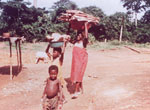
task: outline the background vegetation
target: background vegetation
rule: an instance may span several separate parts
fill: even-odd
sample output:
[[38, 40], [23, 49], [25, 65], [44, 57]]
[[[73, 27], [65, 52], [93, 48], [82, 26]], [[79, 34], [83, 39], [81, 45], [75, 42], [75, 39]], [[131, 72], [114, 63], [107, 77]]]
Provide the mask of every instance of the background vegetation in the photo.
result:
[[[89, 30], [89, 39], [94, 42], [95, 41], [118, 40], [131, 42], [136, 43], [146, 43], [150, 42], [150, 1], [148, 0], [120, 0], [123, 2], [123, 6], [129, 11], [126, 13], [118, 12], [112, 15], [108, 16], [103, 12], [103, 10], [98, 7], [94, 6], [85, 7], [80, 9], [75, 3], [69, 0], [61, 0], [57, 2], [55, 2], [53, 6], [48, 9], [42, 8], [36, 8], [31, 5], [32, 4], [23, 0], [10, 0], [6, 2], [4, 2], [0, 1], [0, 34], [1, 36], [3, 32], [9, 32], [13, 35], [16, 34], [19, 36], [25, 36], [28, 42], [39, 41], [44, 41], [47, 34], [50, 34], [54, 32], [58, 32], [62, 34], [64, 34], [68, 33], [69, 25], [69, 24], [58, 20], [57, 18], [64, 12], [68, 9], [74, 9], [81, 10], [85, 12], [94, 16], [100, 17], [100, 21], [99, 24], [93, 27]], [[145, 13], [143, 17], [139, 20], [137, 20], [136, 15], [142, 11]], [[72, 39], [75, 35], [75, 33], [73, 29], [69, 30], [72, 37]], [[134, 21], [132, 18], [133, 13], [135, 16]], [[122, 35], [121, 32], [121, 26], [122, 28]]]

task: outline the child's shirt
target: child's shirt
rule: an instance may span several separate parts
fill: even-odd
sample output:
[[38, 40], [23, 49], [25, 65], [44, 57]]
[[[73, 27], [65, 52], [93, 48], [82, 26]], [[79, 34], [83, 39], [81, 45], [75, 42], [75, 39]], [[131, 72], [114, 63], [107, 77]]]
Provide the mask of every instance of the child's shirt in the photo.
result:
[[64, 84], [64, 80], [62, 76], [62, 65], [60, 63], [60, 57], [57, 58], [51, 61], [51, 65], [56, 65], [58, 68], [58, 76], [57, 76], [59, 80], [60, 80], [62, 84]]

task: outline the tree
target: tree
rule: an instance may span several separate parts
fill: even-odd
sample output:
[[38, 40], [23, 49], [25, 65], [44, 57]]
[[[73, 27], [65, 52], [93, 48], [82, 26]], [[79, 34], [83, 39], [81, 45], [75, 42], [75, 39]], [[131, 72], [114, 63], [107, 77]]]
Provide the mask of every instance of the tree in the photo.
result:
[[49, 33], [52, 32], [53, 28], [52, 29], [52, 24], [50, 20], [50, 16], [48, 14], [44, 14], [44, 12], [42, 16], [38, 16], [37, 21], [29, 23], [24, 24], [21, 29], [20, 32], [25, 36], [26, 36], [27, 41], [31, 41], [29, 42], [36, 41], [43, 41], [45, 40], [45, 36]]
[[54, 3], [54, 4], [50, 9], [50, 14], [52, 25], [51, 24], [52, 28], [51, 32], [58, 32], [62, 34], [70, 32], [71, 36], [75, 35], [74, 34], [73, 30], [68, 30], [70, 29], [69, 27], [69, 23], [64, 22], [66, 23], [64, 23], [58, 20], [59, 16], [63, 13], [67, 11], [65, 10], [71, 10], [78, 9], [77, 5], [73, 2], [69, 0], [60, 0]]
[[46, 11], [43, 7], [43, 9], [41, 8], [29, 7], [29, 3], [27, 2], [23, 2], [23, 0], [11, 0], [7, 2], [0, 2], [0, 6], [2, 10], [2, 12], [0, 20], [1, 20], [0, 27], [0, 31], [1, 33], [5, 31], [8, 31], [13, 33], [11, 34], [16, 34], [20, 36], [24, 35], [26, 37], [27, 41], [31, 41], [34, 39], [38, 39], [43, 40], [45, 35], [50, 31], [51, 23], [50, 17], [47, 15], [48, 11]]
[[150, 27], [150, 23], [146, 24], [145, 24], [142, 22], [140, 22], [137, 28], [135, 28], [137, 29], [133, 31], [133, 36], [137, 37], [136, 38], [135, 42], [140, 43], [145, 43], [150, 42], [150, 30], [149, 32]]
[[57, 18], [61, 15], [61, 13], [65, 12], [65, 11], [70, 9], [71, 10], [77, 9], [77, 5], [73, 2], [69, 0], [58, 0], [60, 1], [55, 2], [53, 6], [51, 8], [50, 13], [52, 17], [52, 21], [53, 23], [57, 23], [58, 22]]
[[81, 8], [81, 12], [82, 11], [88, 14], [92, 15], [96, 17], [103, 18], [105, 16], [106, 16], [103, 11], [99, 8], [95, 6], [91, 6], [87, 7]]
[[144, 15], [141, 19], [142, 22], [146, 24], [149, 23], [150, 23], [150, 10], [149, 10], [147, 11], [146, 11]]
[[5, 26], [1, 28], [3, 28], [3, 31], [11, 31], [13, 32], [18, 29], [15, 28], [19, 28], [22, 23], [21, 20], [21, 16], [19, 16], [23, 13], [21, 12], [24, 12], [27, 7], [28, 4], [29, 6], [29, 3], [27, 2], [23, 2], [23, 0], [11, 0], [7, 2], [0, 2], [0, 7], [2, 11], [1, 16], [1, 18], [3, 22], [3, 24], [7, 24], [2, 26]]
[[103, 21], [104, 21], [106, 16], [102, 10], [98, 7], [94, 6], [91, 6], [87, 7], [81, 8], [81, 12], [82, 11], [86, 13], [94, 16], [95, 17], [99, 17], [100, 19], [100, 20], [99, 24], [95, 25], [89, 29], [89, 33], [93, 33], [91, 34], [94, 35], [97, 40], [101, 40], [104, 39], [105, 31], [104, 24], [103, 26]]
[[[119, 41], [122, 41], [122, 39], [124, 40], [128, 40], [128, 36], [126, 35], [129, 30], [130, 33], [129, 29], [130, 25], [131, 24], [129, 20], [129, 16], [125, 13], [118, 12], [114, 14], [110, 16], [109, 15], [109, 19], [106, 23], [106, 27], [105, 25], [106, 29], [106, 35], [107, 35], [109, 39], [113, 40], [114, 39], [119, 39]], [[123, 39], [122, 37], [123, 35]]]
[[148, 0], [121, 0], [124, 4], [122, 5], [128, 9], [126, 10], [131, 10], [135, 12], [135, 24], [137, 27], [137, 13], [139, 13], [141, 11], [146, 10], [146, 7], [147, 9], [150, 5], [150, 1]]
[[145, 43], [150, 42], [150, 30], [149, 32], [150, 26], [150, 10], [148, 10], [141, 19], [137, 28], [134, 32], [133, 30], [133, 35], [136, 36], [136, 42], [141, 43]]

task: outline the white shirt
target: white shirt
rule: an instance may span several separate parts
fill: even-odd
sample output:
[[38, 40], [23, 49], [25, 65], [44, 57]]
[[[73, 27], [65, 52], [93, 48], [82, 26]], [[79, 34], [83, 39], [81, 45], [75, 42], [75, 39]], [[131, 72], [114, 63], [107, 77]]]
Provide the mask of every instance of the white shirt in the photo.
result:
[[80, 42], [76, 42], [74, 46], [82, 48], [84, 48], [83, 45], [83, 41], [78, 41]]

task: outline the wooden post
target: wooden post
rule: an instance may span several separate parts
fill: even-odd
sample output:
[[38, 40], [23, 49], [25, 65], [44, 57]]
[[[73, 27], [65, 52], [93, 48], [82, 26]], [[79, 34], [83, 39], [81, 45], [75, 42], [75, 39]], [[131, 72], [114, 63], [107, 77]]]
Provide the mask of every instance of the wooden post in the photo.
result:
[[20, 40], [18, 41], [19, 45], [19, 55], [20, 61], [19, 59], [20, 63], [20, 71], [22, 68], [22, 58], [21, 47]]
[[15, 41], [16, 50], [17, 56], [17, 72], [19, 72], [20, 64], [20, 60], [19, 62], [20, 59], [19, 58], [18, 45], [18, 41]]
[[13, 76], [12, 71], [13, 73], [12, 68], [12, 44], [10, 40], [9, 39], [10, 51], [10, 79], [11, 81]]
[[120, 31], [119, 42], [122, 42], [122, 36], [124, 23], [124, 16], [122, 16], [121, 27]]
[[104, 40], [105, 44], [107, 41], [106, 37]]
[[137, 12], [135, 12], [135, 25], [137, 28]]
[[123, 29], [123, 25], [121, 25], [120, 33], [119, 42], [122, 42], [122, 35]]

